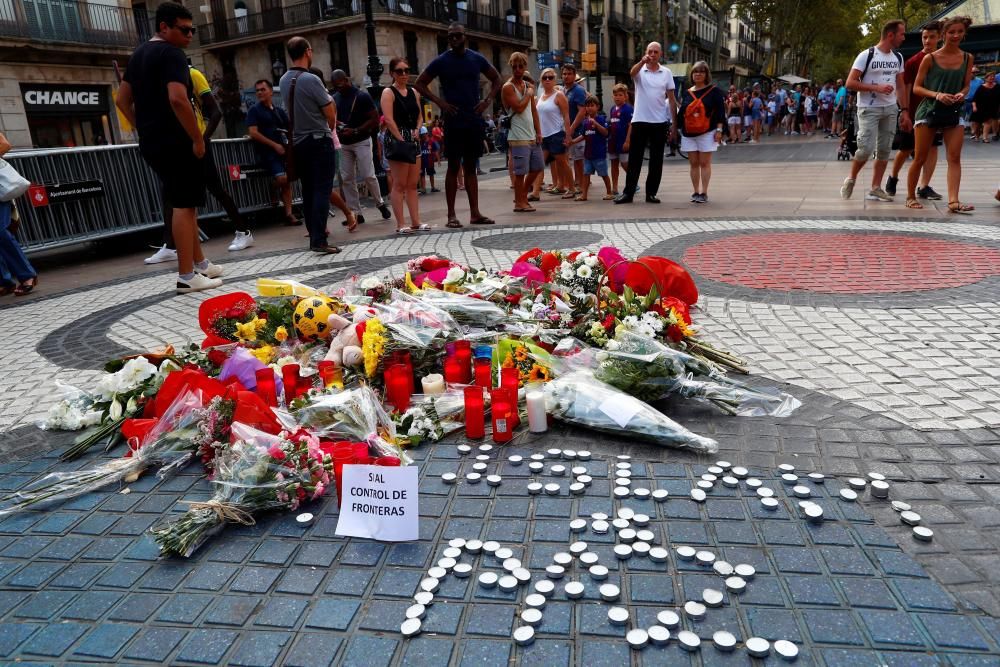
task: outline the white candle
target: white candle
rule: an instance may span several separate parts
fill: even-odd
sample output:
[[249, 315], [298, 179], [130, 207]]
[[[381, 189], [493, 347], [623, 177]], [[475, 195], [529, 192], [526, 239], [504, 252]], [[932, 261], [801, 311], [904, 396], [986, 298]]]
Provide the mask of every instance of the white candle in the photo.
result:
[[445, 389], [445, 384], [443, 376], [440, 374], [429, 374], [421, 379], [422, 388], [425, 395], [435, 395], [444, 393]]
[[527, 413], [530, 432], [539, 433], [547, 431], [547, 418], [546, 414], [544, 393], [541, 391], [528, 391], [526, 394]]

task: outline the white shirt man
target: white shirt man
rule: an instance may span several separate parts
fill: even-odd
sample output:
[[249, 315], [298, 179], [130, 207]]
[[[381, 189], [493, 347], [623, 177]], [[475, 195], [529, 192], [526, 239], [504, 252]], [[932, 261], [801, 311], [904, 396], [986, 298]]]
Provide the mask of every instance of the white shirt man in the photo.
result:
[[[649, 146], [650, 156], [646, 182], [646, 203], [661, 203], [656, 194], [660, 183], [662, 172], [663, 153], [666, 141], [667, 124], [676, 114], [677, 104], [674, 92], [675, 85], [671, 71], [658, 63], [663, 53], [660, 43], [652, 42], [647, 47], [646, 53], [641, 60], [632, 67], [630, 73], [635, 85], [635, 101], [631, 129], [628, 169], [623, 193], [614, 200], [616, 204], [631, 203], [635, 193], [646, 147]], [[671, 132], [671, 140], [676, 139], [676, 127]]]
[[843, 200], [851, 197], [857, 176], [871, 155], [875, 154], [871, 188], [865, 199], [876, 201], [892, 201], [893, 197], [882, 189], [881, 184], [891, 150], [898, 114], [900, 127], [907, 132], [912, 126], [908, 108], [898, 106], [897, 100], [908, 101], [904, 76], [903, 57], [896, 52], [905, 39], [905, 23], [899, 19], [886, 23], [882, 30], [880, 42], [874, 47], [861, 52], [854, 62], [846, 84], [848, 89], [857, 92], [858, 115], [857, 150], [852, 163], [851, 174], [844, 182], [840, 191]]

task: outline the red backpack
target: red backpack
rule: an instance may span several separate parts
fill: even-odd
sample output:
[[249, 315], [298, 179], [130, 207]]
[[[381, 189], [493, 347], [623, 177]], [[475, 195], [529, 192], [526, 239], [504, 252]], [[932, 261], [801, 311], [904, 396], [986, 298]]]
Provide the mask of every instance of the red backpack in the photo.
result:
[[714, 86], [709, 86], [700, 97], [695, 95], [693, 89], [690, 91], [693, 99], [686, 108], [684, 114], [684, 130], [686, 135], [691, 136], [697, 136], [706, 133], [710, 128], [710, 122], [704, 105], [702, 101], [705, 96], [714, 89]]

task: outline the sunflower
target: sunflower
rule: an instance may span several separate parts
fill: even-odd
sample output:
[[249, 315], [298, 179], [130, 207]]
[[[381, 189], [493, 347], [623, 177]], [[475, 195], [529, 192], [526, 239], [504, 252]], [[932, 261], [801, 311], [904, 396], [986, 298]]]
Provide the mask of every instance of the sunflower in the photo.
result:
[[524, 346], [520, 346], [515, 349], [514, 354], [514, 358], [519, 362], [528, 361], [528, 355], [527, 350]]
[[515, 366], [513, 357], [509, 351], [502, 363], [502, 368], [511, 368]]
[[548, 369], [540, 365], [534, 364], [528, 374], [527, 380], [529, 383], [546, 382], [551, 380]]

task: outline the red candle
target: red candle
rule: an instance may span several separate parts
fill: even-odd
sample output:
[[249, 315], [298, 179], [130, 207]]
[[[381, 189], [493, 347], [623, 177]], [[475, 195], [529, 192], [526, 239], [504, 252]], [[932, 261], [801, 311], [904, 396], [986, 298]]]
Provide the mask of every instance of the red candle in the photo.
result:
[[286, 406], [299, 395], [299, 365], [295, 364], [287, 364], [282, 367], [282, 375]]
[[490, 358], [476, 358], [474, 362], [475, 384], [483, 388], [488, 389], [492, 389], [492, 363]]
[[404, 350], [397, 350], [390, 353], [388, 362], [390, 365], [399, 364], [406, 366], [407, 370], [408, 386], [408, 392], [411, 396], [415, 390], [414, 376], [412, 363], [411, 352]]
[[278, 406], [274, 373], [273, 369], [268, 367], [256, 371], [256, 392], [265, 403], [270, 406]]
[[519, 425], [519, 402], [518, 398], [519, 382], [519, 371], [515, 368], [503, 368], [501, 371], [501, 387], [509, 392], [509, 400], [512, 407], [510, 419], [514, 428]]
[[508, 400], [508, 392], [501, 388], [491, 391], [491, 413], [493, 432], [493, 440], [498, 443], [509, 442], [512, 438], [512, 426], [510, 422], [510, 416], [511, 406]]
[[469, 384], [472, 380], [472, 351], [469, 341], [461, 341], [456, 341], [454, 358], [456, 359], [459, 365], [459, 369], [462, 379], [460, 382], [463, 384]]
[[444, 369], [444, 377], [447, 384], [465, 384], [461, 368], [461, 364], [455, 356], [445, 358], [443, 363]]
[[483, 388], [478, 386], [469, 386], [464, 389], [464, 397], [466, 428], [466, 436], [471, 439], [478, 439], [484, 437], [485, 433], [485, 413]]
[[407, 377], [408, 371], [406, 366], [402, 364], [395, 364], [388, 367], [384, 373], [385, 391], [388, 401], [394, 405], [396, 411], [402, 413], [408, 408], [410, 396], [409, 388], [410, 382]]

